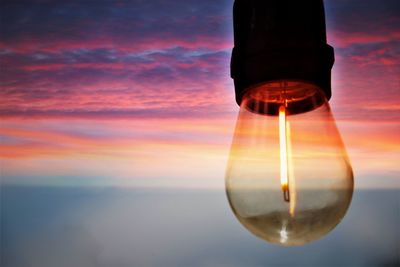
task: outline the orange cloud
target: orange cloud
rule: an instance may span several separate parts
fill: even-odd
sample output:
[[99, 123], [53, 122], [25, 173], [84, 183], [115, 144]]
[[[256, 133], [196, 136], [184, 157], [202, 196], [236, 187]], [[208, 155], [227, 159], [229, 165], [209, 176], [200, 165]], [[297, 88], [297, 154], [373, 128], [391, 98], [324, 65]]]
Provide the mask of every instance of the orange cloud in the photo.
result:
[[[3, 141], [0, 146], [3, 165], [3, 174], [11, 179], [18, 179], [18, 177], [37, 176], [108, 176], [112, 185], [113, 179], [123, 179], [113, 183], [146, 185], [146, 179], [160, 186], [166, 185], [172, 176], [180, 181], [188, 179], [194, 184], [211, 185], [222, 184], [227, 159], [234, 126], [234, 118], [216, 119], [198, 120], [189, 119], [161, 120], [80, 120], [62, 119], [41, 121], [8, 119], [0, 130]], [[391, 175], [398, 172], [398, 165], [400, 146], [398, 139], [399, 125], [395, 123], [371, 123], [343, 122], [339, 121], [339, 126], [351, 159], [359, 183], [363, 186], [363, 176], [379, 172], [386, 175]], [[186, 180], [183, 184], [190, 185]], [[99, 179], [100, 184], [105, 181]]]

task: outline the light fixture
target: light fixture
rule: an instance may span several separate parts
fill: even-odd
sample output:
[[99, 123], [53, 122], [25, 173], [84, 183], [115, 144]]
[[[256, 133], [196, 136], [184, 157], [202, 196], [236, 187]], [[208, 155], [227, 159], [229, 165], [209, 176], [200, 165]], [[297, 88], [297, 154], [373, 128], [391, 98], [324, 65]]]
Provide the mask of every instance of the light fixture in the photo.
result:
[[240, 222], [255, 235], [270, 242], [282, 245], [301, 245], [317, 239], [331, 231], [345, 215], [351, 201], [353, 190], [353, 173], [342, 141], [329, 107], [328, 101], [331, 96], [331, 71], [334, 61], [333, 48], [327, 44], [326, 37], [324, 8], [322, 0], [236, 0], [234, 6], [234, 36], [235, 44], [232, 54], [231, 75], [234, 80], [237, 104], [241, 105], [231, 150], [226, 175], [226, 191], [232, 210]]

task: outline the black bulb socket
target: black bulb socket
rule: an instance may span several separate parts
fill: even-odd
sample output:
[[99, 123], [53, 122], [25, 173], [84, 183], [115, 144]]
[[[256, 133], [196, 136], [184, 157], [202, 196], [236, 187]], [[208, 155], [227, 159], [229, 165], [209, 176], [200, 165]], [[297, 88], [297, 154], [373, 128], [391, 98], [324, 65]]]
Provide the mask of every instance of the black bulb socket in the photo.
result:
[[233, 11], [234, 29], [234, 46], [231, 59], [231, 76], [234, 80], [236, 101], [240, 105], [247, 90], [259, 84], [275, 81], [299, 81], [319, 87], [324, 93], [327, 100], [331, 99], [331, 70], [334, 63], [334, 49], [327, 44], [324, 5], [322, 0], [235, 0]]

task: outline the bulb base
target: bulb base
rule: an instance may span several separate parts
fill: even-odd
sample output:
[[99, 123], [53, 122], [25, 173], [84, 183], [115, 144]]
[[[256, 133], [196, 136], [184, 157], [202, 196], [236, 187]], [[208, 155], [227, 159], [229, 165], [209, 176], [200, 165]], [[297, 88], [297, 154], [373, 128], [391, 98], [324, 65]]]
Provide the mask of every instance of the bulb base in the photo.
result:
[[252, 86], [243, 91], [242, 104], [248, 111], [263, 115], [270, 115], [275, 116], [279, 115], [279, 110], [281, 106], [285, 106], [285, 111], [287, 116], [303, 113], [314, 110], [327, 102], [327, 100], [324, 93], [320, 87], [314, 84], [302, 81], [296, 81], [281, 80], [277, 81], [270, 81]]

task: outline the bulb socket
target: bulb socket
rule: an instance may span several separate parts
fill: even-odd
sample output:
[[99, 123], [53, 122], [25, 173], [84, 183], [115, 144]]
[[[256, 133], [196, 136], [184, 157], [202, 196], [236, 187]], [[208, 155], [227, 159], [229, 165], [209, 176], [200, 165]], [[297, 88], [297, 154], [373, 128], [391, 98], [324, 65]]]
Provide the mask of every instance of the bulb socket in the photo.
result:
[[331, 70], [334, 63], [334, 49], [327, 44], [324, 8], [323, 0], [235, 0], [233, 11], [234, 29], [234, 46], [231, 59], [231, 76], [234, 80], [236, 101], [240, 106], [247, 89], [256, 85], [272, 81], [300, 81], [312, 84], [320, 88], [328, 100], [331, 98]]

